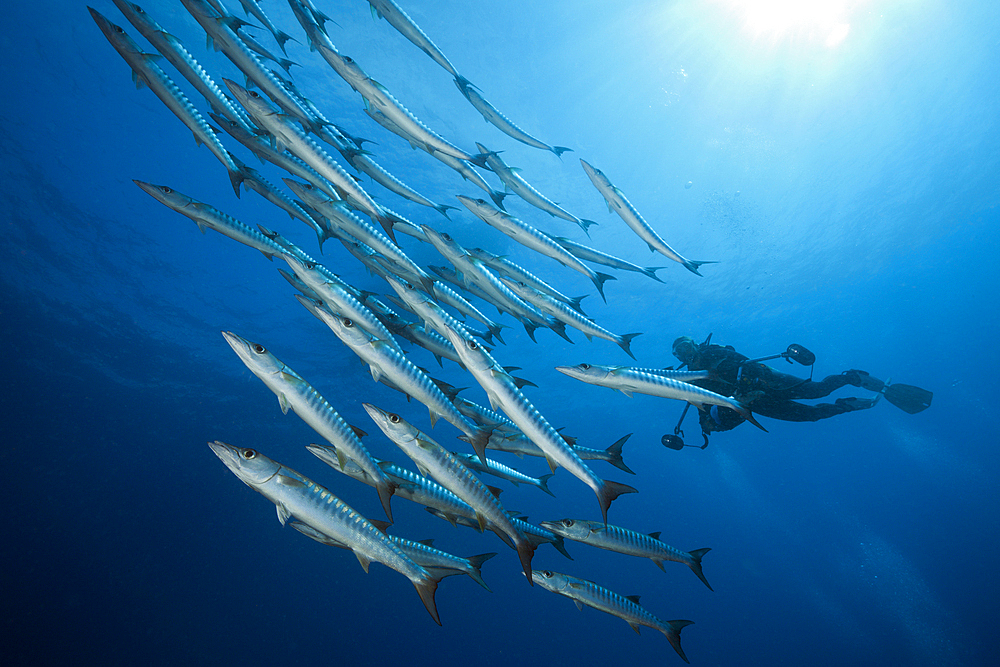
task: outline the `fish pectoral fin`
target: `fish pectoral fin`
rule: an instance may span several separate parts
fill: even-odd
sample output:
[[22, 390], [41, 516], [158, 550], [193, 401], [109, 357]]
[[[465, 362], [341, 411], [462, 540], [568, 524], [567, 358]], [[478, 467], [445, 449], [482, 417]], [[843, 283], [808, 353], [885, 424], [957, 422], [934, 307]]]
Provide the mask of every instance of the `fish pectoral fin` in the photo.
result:
[[279, 405], [283, 413], [287, 415], [288, 412], [291, 406], [290, 402], [284, 392], [278, 394]]
[[276, 507], [277, 518], [283, 527], [289, 519], [290, 519], [292, 515], [285, 506], [281, 504], [277, 504]]
[[348, 459], [348, 457], [342, 453], [338, 448], [336, 454], [339, 466], [341, 471], [343, 471], [346, 463]]
[[365, 573], [368, 573], [371, 560], [369, 557], [357, 550], [352, 550], [355, 555], [358, 559]]
[[378, 367], [374, 365], [370, 365], [369, 367], [371, 374], [373, 378], [376, 382], [380, 381], [381, 377], [382, 377], [382, 373]]

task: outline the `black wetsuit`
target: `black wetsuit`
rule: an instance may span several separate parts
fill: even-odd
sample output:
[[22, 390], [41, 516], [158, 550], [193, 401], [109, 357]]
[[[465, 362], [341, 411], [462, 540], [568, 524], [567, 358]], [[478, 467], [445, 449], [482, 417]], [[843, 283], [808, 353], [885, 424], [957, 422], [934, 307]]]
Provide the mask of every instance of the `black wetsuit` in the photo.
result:
[[[818, 382], [778, 372], [762, 363], [743, 363], [749, 359], [730, 346], [703, 344], [698, 347], [699, 356], [697, 361], [688, 365], [688, 370], [710, 370], [714, 375], [708, 379], [692, 381], [692, 383], [725, 396], [734, 396], [756, 414], [787, 421], [816, 421], [857, 409], [845, 402], [810, 405], [799, 403], [794, 399], [812, 399], [821, 398], [846, 385], [855, 383], [855, 379], [848, 374], [831, 375]], [[727, 431], [746, 420], [733, 410], [712, 406], [710, 410], [700, 411], [699, 417], [703, 432]]]

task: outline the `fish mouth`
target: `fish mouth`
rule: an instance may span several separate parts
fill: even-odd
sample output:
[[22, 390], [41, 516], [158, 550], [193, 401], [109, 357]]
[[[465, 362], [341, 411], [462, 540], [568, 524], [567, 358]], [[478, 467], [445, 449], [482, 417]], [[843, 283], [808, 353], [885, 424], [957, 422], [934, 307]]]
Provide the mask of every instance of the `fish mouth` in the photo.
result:
[[220, 441], [213, 441], [207, 443], [212, 450], [216, 455], [228, 468], [233, 469], [237, 466], [239, 455], [236, 447]]
[[556, 529], [560, 527], [560, 522], [556, 521], [543, 521], [539, 523], [539, 525], [549, 531], [556, 532]]

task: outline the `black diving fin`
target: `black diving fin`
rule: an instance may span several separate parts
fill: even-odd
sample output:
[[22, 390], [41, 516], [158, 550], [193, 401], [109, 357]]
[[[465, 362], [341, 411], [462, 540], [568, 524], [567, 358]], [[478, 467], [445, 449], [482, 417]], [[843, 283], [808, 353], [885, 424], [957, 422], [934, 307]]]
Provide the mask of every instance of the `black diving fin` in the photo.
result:
[[916, 414], [930, 407], [933, 396], [932, 392], [915, 386], [903, 384], [890, 384], [882, 392], [887, 401], [909, 414]]

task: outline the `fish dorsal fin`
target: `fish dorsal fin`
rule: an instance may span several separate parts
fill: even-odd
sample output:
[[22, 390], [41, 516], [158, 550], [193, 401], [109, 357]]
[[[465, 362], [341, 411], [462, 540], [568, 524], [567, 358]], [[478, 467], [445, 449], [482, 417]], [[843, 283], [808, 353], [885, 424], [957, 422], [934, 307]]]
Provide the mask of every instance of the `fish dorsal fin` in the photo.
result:
[[648, 534], [650, 538], [651, 537], [656, 540], [660, 540], [661, 531], [655, 531], [657, 532], [652, 532]]
[[386, 533], [391, 524], [390, 522], [372, 519], [369, 519], [369, 522], [374, 526], [381, 532]]
[[640, 600], [640, 596], [638, 595], [628, 595], [623, 597], [627, 598], [626, 599], [635, 604], [638, 605]]
[[504, 490], [498, 487], [487, 485], [487, 488], [492, 494], [495, 498], [499, 499], [503, 491]]
[[277, 518], [283, 527], [291, 517], [291, 513], [281, 504], [277, 504], [276, 506]]
[[353, 552], [356, 556], [365, 572], [368, 573], [371, 560], [369, 557], [357, 550], [353, 550]]
[[349, 428], [352, 430], [356, 437], [360, 439], [368, 435], [368, 433], [358, 427], [353, 425], [349, 425]]
[[435, 539], [426, 539], [424, 540], [416, 540], [416, 542], [425, 546], [433, 548], [434, 540]]

